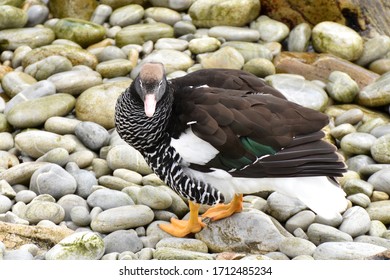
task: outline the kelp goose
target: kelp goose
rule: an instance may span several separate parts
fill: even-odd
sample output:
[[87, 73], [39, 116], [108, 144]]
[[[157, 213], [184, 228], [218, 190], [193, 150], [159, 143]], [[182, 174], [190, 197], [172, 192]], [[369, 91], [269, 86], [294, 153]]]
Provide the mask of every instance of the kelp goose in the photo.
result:
[[332, 178], [340, 176], [345, 172], [345, 165], [333, 145], [323, 140], [324, 134], [321, 129], [328, 123], [328, 117], [321, 113], [286, 100], [281, 93], [267, 85], [260, 78], [240, 70], [213, 69], [199, 70], [182, 77], [167, 81], [163, 65], [159, 63], [147, 63], [142, 66], [139, 74], [128, 89], [118, 98], [115, 119], [117, 132], [126, 142], [141, 152], [154, 172], [179, 194], [189, 200], [190, 216], [188, 221], [172, 219], [170, 224], [159, 225], [163, 230], [177, 237], [200, 231], [205, 225], [198, 216], [199, 204], [215, 205], [201, 216], [213, 220], [222, 219], [242, 210], [243, 194], [255, 193], [264, 190], [280, 192], [299, 199], [315, 212], [326, 218], [330, 218], [346, 209], [347, 205], [345, 194]]

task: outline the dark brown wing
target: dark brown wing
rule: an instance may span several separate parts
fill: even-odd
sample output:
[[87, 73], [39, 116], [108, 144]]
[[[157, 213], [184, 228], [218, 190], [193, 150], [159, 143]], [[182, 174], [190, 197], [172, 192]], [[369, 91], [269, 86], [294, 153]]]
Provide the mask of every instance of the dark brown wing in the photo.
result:
[[197, 87], [206, 85], [210, 87], [220, 88], [224, 89], [241, 90], [253, 92], [264, 93], [273, 95], [277, 97], [285, 99], [284, 95], [270, 86], [262, 79], [250, 73], [241, 70], [227, 69], [202, 69], [188, 74], [182, 77], [176, 78], [171, 81], [172, 85], [177, 89], [181, 89], [187, 86]]
[[344, 171], [345, 166], [335, 152], [335, 147], [321, 139], [324, 135], [321, 130], [328, 122], [328, 116], [316, 111], [268, 94], [254, 94], [247, 91], [205, 87], [186, 87], [175, 93], [174, 112], [177, 117], [174, 128], [174, 134], [177, 138], [190, 124], [194, 134], [206, 141], [216, 148], [220, 152], [214, 158], [204, 165], [191, 164], [192, 168], [206, 172], [216, 168], [223, 169], [238, 177], [270, 177], [319, 176], [323, 175], [338, 176]]

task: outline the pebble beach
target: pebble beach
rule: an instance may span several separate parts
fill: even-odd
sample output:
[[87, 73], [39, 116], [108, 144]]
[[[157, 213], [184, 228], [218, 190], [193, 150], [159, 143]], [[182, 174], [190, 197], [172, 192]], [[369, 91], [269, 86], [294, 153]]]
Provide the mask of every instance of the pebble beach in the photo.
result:
[[[339, 22], [325, 21], [313, 25], [305, 22], [292, 26], [266, 15], [260, 0], [100, 0], [79, 0], [77, 6], [72, 1], [38, 0], [0, 0], [0, 260], [250, 260], [351, 260], [390, 259], [390, 37], [379, 32], [363, 34]], [[338, 180], [349, 201], [349, 208], [332, 221], [317, 215], [298, 200], [278, 193], [258, 193], [244, 196], [244, 211], [222, 220], [209, 223], [200, 233], [184, 238], [174, 238], [158, 227], [172, 218], [185, 218], [189, 211], [187, 201], [174, 192], [152, 172], [138, 151], [125, 143], [115, 131], [114, 118], [116, 100], [137, 75], [142, 64], [151, 61], [163, 62], [169, 80], [203, 68], [241, 69], [254, 74], [282, 93], [289, 100], [327, 114], [331, 121], [325, 129], [327, 139], [337, 146], [348, 167], [348, 172]], [[79, 18], [66, 16], [67, 9], [79, 11]], [[200, 212], [208, 209], [203, 205]]]

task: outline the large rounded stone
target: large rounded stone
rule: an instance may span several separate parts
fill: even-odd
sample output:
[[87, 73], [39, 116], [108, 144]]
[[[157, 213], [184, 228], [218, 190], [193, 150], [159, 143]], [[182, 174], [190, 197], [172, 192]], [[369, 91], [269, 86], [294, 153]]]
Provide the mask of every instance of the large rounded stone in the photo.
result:
[[55, 148], [61, 147], [66, 149], [70, 154], [74, 150], [76, 146], [76, 142], [71, 138], [62, 136], [51, 132], [35, 130], [28, 131], [22, 132], [16, 135], [15, 140], [15, 146], [20, 150], [28, 155], [32, 157], [37, 158], [43, 155], [47, 152]]
[[88, 197], [87, 201], [89, 205], [93, 208], [94, 207], [99, 207], [104, 210], [110, 209], [122, 206], [130, 205], [134, 205], [134, 203], [130, 197], [130, 196], [123, 192], [115, 190], [107, 189], [100, 189], [91, 193]]
[[66, 57], [71, 62], [73, 66], [78, 65], [85, 65], [93, 69], [95, 68], [98, 62], [97, 57], [88, 51], [75, 46], [67, 45], [58, 45], [52, 44], [54, 45], [48, 45], [38, 48], [34, 49], [27, 54], [22, 61], [22, 65], [25, 69], [29, 65], [39, 61], [50, 56], [56, 55], [60, 55]]
[[181, 16], [178, 12], [168, 8], [164, 7], [150, 7], [145, 10], [145, 18], [150, 18], [156, 21], [156, 22], [160, 22], [168, 24], [173, 26], [175, 23], [181, 20]]
[[341, 149], [345, 152], [352, 154], [369, 154], [372, 146], [375, 142], [376, 141], [376, 137], [372, 136], [371, 134], [359, 132], [354, 132], [356, 133], [351, 133], [343, 137], [340, 143]]
[[91, 228], [95, 231], [103, 233], [107, 233], [112, 232], [117, 230], [135, 228], [146, 225], [153, 221], [154, 217], [154, 213], [149, 207], [142, 205], [131, 205], [127, 206], [123, 206], [109, 209], [102, 212], [92, 219]]
[[110, 17], [109, 21], [112, 26], [118, 26], [125, 27], [131, 25], [136, 24], [140, 22], [144, 15], [144, 8], [141, 6], [137, 4], [130, 4], [114, 10]]
[[357, 100], [360, 105], [372, 107], [383, 106], [390, 104], [390, 72], [384, 74], [374, 82], [370, 84], [365, 87], [359, 92]]
[[145, 160], [142, 156], [137, 150], [132, 147], [128, 145], [118, 145], [109, 150], [107, 157], [107, 162], [109, 167], [113, 170], [117, 169], [122, 168], [128, 169], [139, 173], [145, 175], [152, 173], [151, 169], [147, 164]]
[[[84, 121], [89, 121], [94, 122], [99, 124], [107, 129], [115, 128], [114, 118], [116, 101], [120, 94], [130, 85], [130, 81], [123, 81], [121, 82], [116, 82], [104, 84], [98, 86], [92, 87], [83, 92], [77, 99], [75, 107], [76, 115], [77, 119]], [[100, 114], [96, 114], [97, 111]]]
[[301, 76], [289, 74], [277, 74], [266, 77], [265, 81], [278, 90], [290, 101], [297, 103], [301, 105], [315, 110], [322, 111], [326, 108], [329, 100], [328, 96], [324, 90], [321, 87], [310, 81], [306, 80]]
[[79, 95], [84, 91], [94, 86], [102, 84], [102, 77], [98, 72], [92, 71], [89, 69], [76, 69], [72, 70], [55, 74], [48, 78], [48, 80], [54, 83], [58, 92], [63, 92], [68, 93], [74, 95]]
[[23, 217], [22, 218], [27, 220], [33, 224], [37, 224], [39, 221], [46, 220], [52, 221], [53, 223], [57, 224], [63, 221], [65, 217], [65, 210], [59, 205], [53, 202], [36, 200], [32, 202], [26, 206]]
[[0, 49], [15, 50], [21, 46], [28, 46], [32, 48], [35, 48], [47, 45], [54, 41], [55, 37], [54, 33], [51, 29], [44, 27], [28, 27], [24, 28], [20, 28], [1, 30], [0, 33]]
[[32, 76], [36, 79], [40, 81], [40, 80], [44, 80], [57, 73], [72, 70], [72, 64], [69, 59], [65, 57], [57, 55], [53, 55], [36, 62], [26, 67], [25, 72], [26, 73]]
[[371, 256], [375, 255], [384, 251], [388, 248], [371, 244], [359, 242], [349, 242], [327, 242], [322, 244], [318, 246], [313, 255], [314, 259], [319, 260], [361, 260]]
[[142, 61], [132, 72], [130, 77], [135, 78], [135, 75], [139, 73], [140, 68], [144, 63], [151, 62], [160, 62], [164, 64], [165, 70], [167, 74], [177, 71], [181, 70], [185, 71], [192, 66], [194, 62], [191, 57], [182, 52], [175, 50], [170, 50], [167, 49], [163, 50], [156, 50], [142, 60]]
[[250, 24], [251, 28], [258, 30], [261, 41], [262, 40], [266, 42], [280, 42], [287, 37], [289, 33], [289, 29], [287, 25], [281, 22], [272, 19], [265, 15], [262, 15], [255, 21]]
[[219, 68], [236, 69], [240, 69], [243, 67], [245, 60], [239, 51], [234, 48], [229, 46], [226, 46], [213, 53], [207, 55], [201, 59], [201, 64], [203, 68]]
[[220, 25], [235, 26], [243, 26], [254, 20], [259, 15], [260, 9], [260, 1], [254, 0], [216, 0], [212, 1], [206, 0], [199, 0], [192, 4], [188, 12], [191, 17], [194, 24], [198, 27], [211, 27]]
[[72, 18], [67, 18], [63, 19], [60, 19], [56, 24], [53, 29], [55, 33], [57, 38], [63, 39], [67, 39], [76, 43], [83, 47], [86, 47], [100, 41], [104, 38], [105, 34], [105, 29], [103, 26], [84, 20]]
[[68, 114], [75, 107], [76, 99], [72, 95], [59, 93], [60, 94], [51, 95], [30, 100], [20, 103], [16, 105], [8, 112], [7, 117], [9, 123], [15, 127], [20, 128], [36, 127], [41, 125], [45, 123], [48, 118], [55, 116], [64, 116]]
[[341, 24], [334, 22], [325, 21], [318, 24], [313, 28], [312, 33], [312, 40], [314, 48], [319, 52], [330, 53], [350, 61], [356, 60], [362, 55], [363, 51], [363, 40], [357, 32], [350, 28]]
[[67, 172], [63, 168], [58, 165], [54, 164], [49, 164], [42, 167], [35, 171], [31, 178], [30, 185], [31, 190], [38, 194], [49, 194], [56, 199], [58, 199], [67, 194], [72, 194], [76, 191], [77, 183], [75, 179]]
[[149, 186], [147, 185], [142, 187], [138, 193], [137, 202], [148, 206], [153, 209], [158, 210], [166, 209], [171, 206], [172, 202], [172, 199], [170, 195], [161, 188], [159, 187]]
[[255, 253], [265, 253], [277, 250], [280, 243], [285, 238], [279, 231], [268, 216], [262, 212], [254, 210], [249, 212], [238, 213], [226, 219], [224, 219], [208, 224], [208, 226], [195, 235], [196, 238], [206, 243], [211, 252], [216, 252], [235, 251]]
[[98, 233], [90, 232], [76, 232], [62, 240], [52, 248], [45, 254], [45, 259], [48, 260], [99, 260], [103, 256], [105, 249], [105, 245], [103, 240]]

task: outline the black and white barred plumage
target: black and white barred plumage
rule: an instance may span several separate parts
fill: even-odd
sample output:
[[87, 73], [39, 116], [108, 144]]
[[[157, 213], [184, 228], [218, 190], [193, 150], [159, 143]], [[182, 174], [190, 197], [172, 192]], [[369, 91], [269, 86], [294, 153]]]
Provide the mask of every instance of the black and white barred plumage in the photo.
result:
[[171, 123], [173, 96], [169, 94], [164, 98], [156, 109], [154, 115], [150, 118], [145, 115], [143, 108], [143, 103], [131, 94], [131, 86], [120, 96], [117, 102], [115, 120], [117, 132], [125, 141], [136, 149], [141, 153], [152, 170], [169, 186], [179, 194], [186, 198], [198, 203], [211, 205], [224, 202], [224, 197], [220, 192], [206, 183], [191, 177], [182, 170], [186, 164], [181, 157], [170, 144], [171, 138], [167, 131]]

